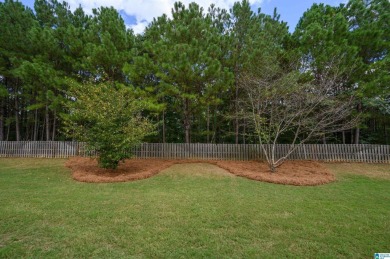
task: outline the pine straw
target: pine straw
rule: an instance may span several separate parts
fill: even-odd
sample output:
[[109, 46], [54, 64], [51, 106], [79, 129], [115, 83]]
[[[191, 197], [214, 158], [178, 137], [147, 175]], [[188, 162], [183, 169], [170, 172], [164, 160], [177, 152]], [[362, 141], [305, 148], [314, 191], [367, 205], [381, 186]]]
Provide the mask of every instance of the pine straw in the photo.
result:
[[66, 166], [72, 170], [73, 179], [83, 182], [99, 183], [118, 182], [124, 182], [145, 179], [153, 176], [165, 169], [175, 164], [192, 163], [209, 163], [220, 167], [237, 176], [243, 177], [254, 180], [278, 184], [302, 186], [312, 186], [324, 184], [335, 181], [335, 177], [326, 167], [319, 163], [314, 161], [287, 161], [278, 168], [276, 173], [271, 173], [266, 163], [258, 161], [243, 161], [185, 160], [140, 159], [130, 159], [120, 164], [116, 170], [98, 168], [96, 159], [80, 157], [75, 157], [70, 159], [66, 162]]

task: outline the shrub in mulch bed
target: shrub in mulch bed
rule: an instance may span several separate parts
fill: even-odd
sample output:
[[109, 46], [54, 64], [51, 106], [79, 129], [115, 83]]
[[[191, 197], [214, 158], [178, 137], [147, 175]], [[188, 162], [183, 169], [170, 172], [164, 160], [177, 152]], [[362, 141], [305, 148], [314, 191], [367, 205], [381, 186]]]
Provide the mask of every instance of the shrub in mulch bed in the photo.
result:
[[175, 164], [192, 163], [209, 163], [220, 167], [237, 176], [243, 177], [254, 180], [278, 184], [302, 186], [311, 186], [324, 184], [335, 181], [335, 176], [323, 165], [314, 161], [287, 161], [278, 168], [276, 173], [271, 173], [266, 163], [261, 161], [244, 161], [186, 160], [143, 159], [130, 159], [120, 164], [118, 168], [114, 170], [99, 168], [96, 159], [81, 157], [69, 158], [65, 165], [72, 170], [73, 179], [83, 182], [100, 183], [133, 181], [148, 178]]

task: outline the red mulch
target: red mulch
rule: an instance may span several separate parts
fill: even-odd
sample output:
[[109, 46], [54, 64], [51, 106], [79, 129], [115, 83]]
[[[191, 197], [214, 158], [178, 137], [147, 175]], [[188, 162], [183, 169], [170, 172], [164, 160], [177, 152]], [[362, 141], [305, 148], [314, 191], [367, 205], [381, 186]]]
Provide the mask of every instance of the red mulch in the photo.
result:
[[287, 161], [278, 168], [276, 173], [271, 173], [266, 163], [257, 161], [223, 161], [176, 160], [148, 159], [130, 159], [120, 164], [116, 170], [104, 169], [98, 167], [96, 159], [85, 158], [81, 157], [76, 157], [68, 160], [66, 164], [72, 171], [73, 179], [83, 182], [101, 183], [104, 182], [122, 182], [138, 180], [148, 178], [169, 167], [174, 164], [191, 163], [208, 163], [216, 165], [235, 175], [254, 180], [287, 185], [308, 186], [319, 185], [335, 181], [335, 177], [326, 167], [315, 161]]

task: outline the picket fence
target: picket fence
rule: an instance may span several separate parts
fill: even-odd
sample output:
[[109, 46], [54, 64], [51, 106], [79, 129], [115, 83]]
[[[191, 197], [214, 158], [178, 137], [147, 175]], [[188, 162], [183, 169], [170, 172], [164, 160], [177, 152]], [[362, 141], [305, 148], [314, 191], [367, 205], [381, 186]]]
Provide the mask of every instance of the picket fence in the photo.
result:
[[[171, 159], [190, 159], [213, 160], [260, 160], [265, 159], [264, 153], [259, 144], [215, 144], [193, 143], [189, 144], [179, 143], [145, 143], [132, 150], [135, 158], [142, 159], [152, 158]], [[290, 156], [289, 159], [294, 160], [314, 160], [336, 162], [355, 162], [378, 163], [390, 163], [390, 145], [383, 145], [361, 144], [357, 145], [345, 144], [307, 144], [299, 146]], [[87, 151], [85, 143], [68, 141], [0, 141], [0, 157], [30, 157], [53, 158], [66, 158], [74, 156], [95, 156], [97, 152]], [[283, 156], [288, 150], [290, 145], [286, 144], [277, 144], [275, 153], [277, 158]], [[266, 146], [267, 150], [272, 146]]]

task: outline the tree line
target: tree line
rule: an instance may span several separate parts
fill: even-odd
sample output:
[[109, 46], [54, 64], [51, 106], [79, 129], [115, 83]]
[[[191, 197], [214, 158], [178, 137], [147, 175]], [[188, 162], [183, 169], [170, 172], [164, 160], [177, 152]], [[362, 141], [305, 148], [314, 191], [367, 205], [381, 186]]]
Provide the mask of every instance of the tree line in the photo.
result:
[[[336, 7], [316, 3], [303, 14], [294, 32], [290, 33], [287, 25], [276, 11], [271, 15], [252, 11], [248, 1], [236, 2], [229, 11], [212, 5], [206, 11], [195, 3], [185, 5], [179, 2], [174, 4], [171, 16], [163, 15], [154, 19], [141, 35], [135, 35], [125, 24], [118, 11], [111, 7], [100, 7], [88, 16], [81, 7], [71, 11], [67, 3], [54, 0], [35, 0], [34, 11], [17, 1], [7, 0], [0, 4], [0, 140], [64, 140], [70, 138], [63, 128], [70, 113], [69, 102], [74, 102], [70, 89], [81, 88], [92, 89], [91, 85], [108, 85], [116, 89], [128, 88], [134, 98], [143, 100], [143, 115], [156, 125], [155, 134], [150, 135], [144, 140], [152, 142], [257, 143], [259, 135], [269, 141], [263, 133], [264, 118], [286, 125], [287, 120], [280, 120], [286, 113], [287, 104], [303, 114], [320, 98], [318, 93], [328, 96], [342, 96], [343, 103], [330, 102], [315, 106], [311, 112], [320, 115], [337, 105], [337, 114], [344, 114], [342, 107], [353, 106], [353, 113], [335, 118], [339, 123], [359, 118], [359, 124], [327, 130], [319, 126], [314, 140], [326, 143], [390, 143], [390, 60], [388, 55], [390, 30], [389, 0], [353, 0]], [[298, 137], [305, 138], [310, 133], [287, 130], [277, 136], [277, 143], [290, 143]], [[279, 102], [279, 106], [263, 117], [248, 116], [248, 110], [260, 114], [265, 108]], [[327, 124], [318, 117], [293, 126], [300, 129], [305, 125]], [[253, 91], [259, 84], [270, 89], [269, 94]], [[312, 95], [304, 97], [290, 94], [297, 89]], [[111, 94], [113, 104], [123, 99]], [[304, 104], [298, 109], [294, 102]]]

